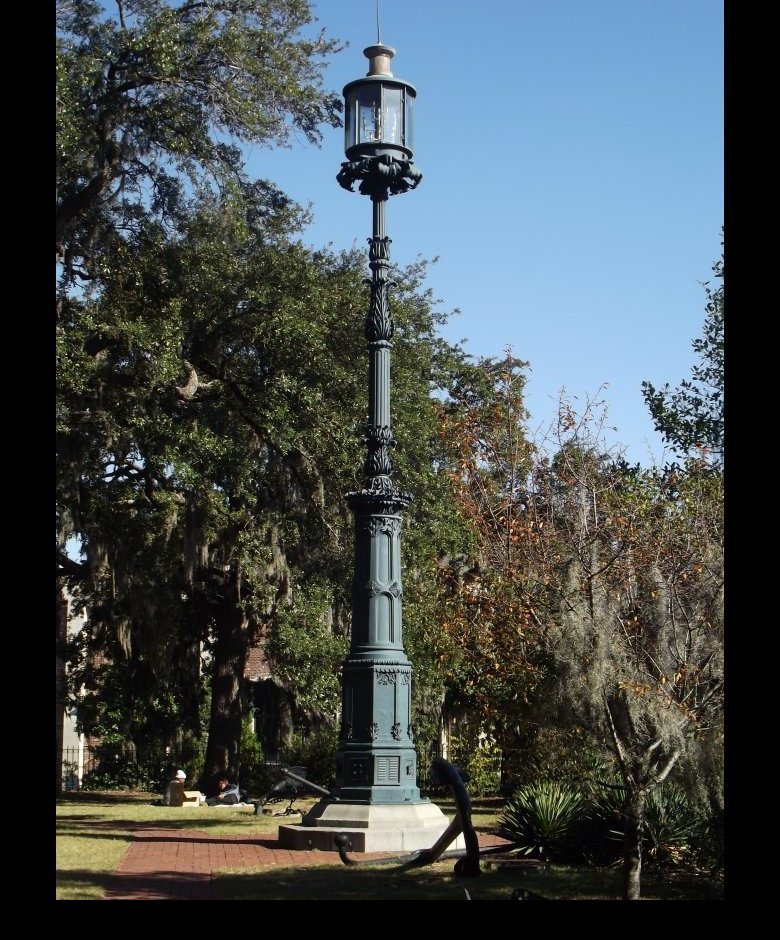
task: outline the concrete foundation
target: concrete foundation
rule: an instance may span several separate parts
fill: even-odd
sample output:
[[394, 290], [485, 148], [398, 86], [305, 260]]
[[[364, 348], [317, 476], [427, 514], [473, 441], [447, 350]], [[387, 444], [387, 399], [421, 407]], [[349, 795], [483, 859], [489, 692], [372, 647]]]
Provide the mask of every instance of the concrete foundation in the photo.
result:
[[[390, 851], [410, 852], [431, 848], [450, 823], [439, 807], [428, 801], [394, 805], [357, 804], [323, 801], [317, 804], [304, 816], [301, 825], [280, 825], [279, 830], [279, 844], [282, 848], [305, 850], [339, 851], [333, 841], [336, 834], [345, 833], [350, 837], [349, 853]], [[459, 835], [447, 849], [464, 848], [463, 836]]]

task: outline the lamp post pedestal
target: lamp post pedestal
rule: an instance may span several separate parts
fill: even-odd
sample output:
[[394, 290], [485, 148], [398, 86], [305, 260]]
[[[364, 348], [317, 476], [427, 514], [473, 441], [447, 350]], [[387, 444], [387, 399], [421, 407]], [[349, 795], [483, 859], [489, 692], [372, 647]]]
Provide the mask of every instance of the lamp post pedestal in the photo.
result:
[[[396, 851], [410, 852], [431, 848], [451, 822], [436, 805], [428, 801], [422, 801], [415, 804], [402, 804], [374, 806], [335, 802], [325, 799], [315, 806], [304, 818], [300, 826], [285, 825], [279, 826], [279, 846], [294, 850], [339, 851], [334, 839], [337, 835], [346, 834], [349, 838], [347, 848], [351, 853]], [[465, 848], [463, 837], [459, 835], [449, 848]]]
[[[342, 670], [342, 718], [335, 785], [329, 796], [319, 801], [297, 826], [280, 826], [279, 843], [285, 848], [337, 851], [334, 836], [347, 833], [350, 852], [415, 851], [431, 847], [450, 823], [441, 810], [421, 795], [416, 784], [416, 755], [411, 717], [412, 666], [404, 652], [402, 642], [400, 558], [401, 511], [408, 503], [407, 496], [393, 492], [381, 493], [378, 488], [347, 494], [355, 515], [355, 579], [353, 585], [353, 623], [351, 648]], [[391, 444], [389, 435], [379, 451]], [[382, 455], [374, 454], [373, 460], [380, 464]], [[463, 848], [462, 836], [453, 847]]]
[[297, 826], [281, 826], [278, 833], [281, 847], [337, 851], [334, 835], [347, 833], [351, 852], [414, 851], [432, 846], [450, 823], [439, 808], [421, 795], [416, 783], [417, 763], [411, 714], [412, 666], [403, 649], [400, 535], [403, 511], [412, 498], [395, 487], [390, 453], [394, 445], [390, 406], [390, 356], [394, 327], [388, 298], [390, 241], [385, 232], [385, 207], [389, 196], [415, 189], [422, 177], [411, 161], [411, 108], [416, 93], [412, 85], [394, 78], [388, 67], [395, 50], [380, 43], [363, 51], [372, 62], [368, 77], [345, 86], [347, 157], [337, 178], [346, 190], [359, 183], [359, 193], [370, 196], [374, 213], [369, 252], [371, 299], [364, 326], [369, 354], [369, 410], [364, 440], [367, 446], [364, 489], [345, 495], [355, 519], [355, 560], [353, 584], [351, 645], [342, 672], [342, 715], [335, 784], [329, 796], [319, 801]]

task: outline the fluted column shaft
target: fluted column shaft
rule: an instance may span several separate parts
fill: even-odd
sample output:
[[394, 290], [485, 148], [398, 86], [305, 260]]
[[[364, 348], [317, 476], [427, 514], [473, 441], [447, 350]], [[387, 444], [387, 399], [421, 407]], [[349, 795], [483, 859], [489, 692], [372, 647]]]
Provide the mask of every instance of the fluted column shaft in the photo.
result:
[[355, 518], [355, 557], [351, 648], [343, 667], [342, 696], [342, 720], [334, 796], [349, 802], [397, 804], [421, 799], [416, 783], [416, 758], [411, 720], [411, 665], [403, 649], [401, 565], [401, 514], [411, 499], [393, 485], [391, 450], [394, 445], [390, 404], [390, 352], [394, 328], [389, 303], [389, 239], [385, 232], [386, 190], [372, 195], [373, 233], [369, 243], [370, 303], [364, 326], [369, 356], [369, 397], [366, 433], [365, 489], [346, 495]]

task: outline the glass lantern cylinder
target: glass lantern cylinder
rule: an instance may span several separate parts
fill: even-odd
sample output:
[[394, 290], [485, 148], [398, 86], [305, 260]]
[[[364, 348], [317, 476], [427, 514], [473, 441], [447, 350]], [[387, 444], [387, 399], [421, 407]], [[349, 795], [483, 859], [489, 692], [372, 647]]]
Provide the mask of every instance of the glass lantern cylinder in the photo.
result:
[[393, 76], [388, 65], [396, 50], [381, 43], [365, 49], [364, 53], [371, 63], [369, 72], [365, 78], [348, 83], [343, 90], [345, 102], [345, 155], [351, 160], [387, 155], [400, 160], [410, 160], [413, 155], [413, 107], [417, 92], [411, 84]]

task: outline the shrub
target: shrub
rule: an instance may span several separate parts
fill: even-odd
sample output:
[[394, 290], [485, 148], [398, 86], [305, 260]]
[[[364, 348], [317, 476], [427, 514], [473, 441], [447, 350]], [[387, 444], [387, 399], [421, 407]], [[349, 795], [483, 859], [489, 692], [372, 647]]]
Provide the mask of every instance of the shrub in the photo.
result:
[[130, 790], [156, 792], [160, 787], [164, 774], [159, 760], [137, 761], [119, 749], [100, 749], [94, 769], [84, 774], [82, 781], [82, 789], [90, 791], [99, 790]]
[[[679, 786], [668, 782], [650, 791], [645, 802], [642, 847], [643, 864], [654, 868], [667, 869], [692, 863], [698, 856], [707, 854], [706, 844], [710, 841], [709, 822]], [[622, 856], [624, 808], [627, 792], [622, 784], [605, 785], [595, 797], [591, 814], [591, 837], [588, 841], [592, 862], [618, 862]]]
[[691, 844], [691, 860], [699, 869], [706, 869], [713, 873], [723, 872], [725, 863], [724, 852], [724, 814], [722, 807], [710, 813], [701, 815], [702, 824]]
[[457, 731], [452, 734], [450, 741], [450, 761], [464, 771], [468, 776], [467, 788], [470, 796], [475, 797], [491, 796], [500, 792], [501, 778], [502, 753], [500, 748], [492, 737], [482, 732], [477, 725], [461, 720], [457, 726]]
[[485, 740], [475, 749], [465, 763], [465, 769], [469, 777], [467, 788], [470, 796], [479, 797], [494, 795], [499, 792], [501, 781], [501, 750], [493, 743]]
[[698, 811], [680, 788], [671, 783], [652, 790], [646, 801], [643, 843], [643, 859], [651, 864], [663, 868], [675, 867], [690, 860], [693, 848], [701, 839], [703, 820]]
[[626, 790], [622, 780], [613, 775], [606, 779], [592, 783], [588, 788], [589, 810], [587, 816], [587, 824], [583, 827], [582, 844], [584, 855], [589, 864], [598, 865], [612, 865], [622, 860], [623, 838], [622, 820], [626, 797]]
[[327, 789], [335, 783], [336, 756], [338, 745], [338, 729], [325, 726], [306, 736], [299, 733], [293, 734], [290, 744], [284, 749], [282, 763], [286, 766], [298, 765], [306, 767], [306, 778]]
[[254, 722], [251, 714], [243, 721], [240, 752], [239, 780], [241, 788], [245, 790], [251, 795], [258, 793], [263, 789], [264, 777], [263, 779], [264, 756], [262, 746], [254, 730]]
[[562, 861], [571, 859], [576, 853], [578, 829], [586, 813], [586, 800], [580, 792], [570, 785], [554, 780], [543, 780], [520, 788], [509, 798], [500, 821], [499, 833], [519, 845], [511, 851], [524, 855], [551, 861]]
[[503, 790], [508, 796], [520, 787], [532, 784], [540, 779], [561, 781], [580, 789], [589, 780], [610, 772], [609, 758], [594, 740], [580, 729], [567, 730], [535, 728], [523, 728], [523, 734], [517, 734], [514, 741], [509, 735], [503, 747]]

